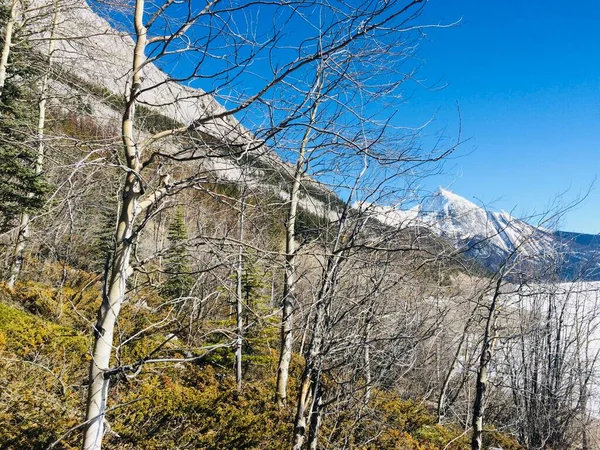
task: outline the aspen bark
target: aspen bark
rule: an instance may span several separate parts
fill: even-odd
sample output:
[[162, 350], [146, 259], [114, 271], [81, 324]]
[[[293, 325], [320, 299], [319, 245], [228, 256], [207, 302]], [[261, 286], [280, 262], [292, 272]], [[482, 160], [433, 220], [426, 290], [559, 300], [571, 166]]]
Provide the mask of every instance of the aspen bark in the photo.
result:
[[479, 367], [477, 374], [475, 397], [473, 411], [472, 424], [473, 430], [472, 435], [471, 446], [472, 450], [483, 450], [483, 420], [484, 408], [488, 386], [488, 377], [487, 375], [489, 364], [493, 355], [493, 351], [495, 342], [495, 329], [496, 314], [502, 281], [502, 276], [500, 276], [495, 287], [495, 290], [487, 314], [480, 358]]
[[[276, 398], [279, 405], [284, 406], [287, 401], [287, 389], [289, 374], [289, 367], [292, 355], [293, 335], [293, 315], [295, 306], [296, 266], [296, 254], [295, 231], [296, 217], [299, 200], [300, 187], [304, 171], [306, 146], [302, 145], [300, 151], [295, 172], [290, 198], [290, 205], [286, 227], [286, 248], [284, 274], [284, 287], [283, 291], [280, 353], [279, 362], [277, 373]], [[308, 138], [308, 129], [306, 137]]]
[[474, 315], [471, 315], [464, 328], [461, 337], [449, 368], [448, 369], [440, 390], [437, 407], [437, 423], [442, 424], [445, 414], [447, 406], [447, 393], [451, 378], [457, 362], [459, 359], [462, 348], [467, 336], [468, 331]]
[[[54, 13], [48, 45], [47, 60], [47, 69], [42, 79], [40, 90], [40, 99], [38, 105], [38, 113], [37, 136], [38, 145], [35, 166], [35, 175], [40, 176], [43, 170], [45, 154], [45, 144], [44, 140], [46, 116], [46, 108], [48, 93], [50, 72], [53, 64], [54, 40], [60, 10], [60, 6], [58, 0], [54, 3]], [[13, 289], [20, 272], [23, 264], [26, 247], [30, 232], [30, 225], [31, 219], [29, 213], [26, 211], [21, 214], [17, 238], [12, 258], [12, 262], [8, 284], [9, 288]], [[28, 194], [30, 198], [33, 194]]]
[[370, 335], [369, 330], [367, 327], [366, 335], [364, 353], [364, 369], [366, 389], [365, 390], [365, 402], [367, 405], [370, 403], [372, 395], [372, 381], [371, 366], [370, 347], [369, 343]]
[[[306, 361], [301, 380], [301, 387], [298, 397], [294, 426], [292, 445], [293, 450], [302, 450], [307, 430], [307, 417], [311, 418], [309, 437], [312, 436], [309, 446], [317, 446], [318, 429], [320, 425], [320, 402], [321, 395], [320, 382], [322, 367], [322, 356], [324, 335], [325, 331], [326, 307], [335, 289], [337, 272], [339, 268], [341, 257], [337, 255], [328, 257], [328, 263], [317, 299], [312, 329], [312, 334], [308, 350], [305, 357]], [[314, 412], [318, 415], [313, 416]]]
[[243, 325], [243, 293], [242, 295], [243, 260], [244, 248], [242, 244], [244, 237], [244, 215], [245, 197], [242, 193], [241, 203], [241, 207], [239, 223], [240, 227], [239, 234], [239, 238], [240, 242], [238, 256], [237, 278], [236, 295], [236, 329], [235, 360], [236, 380], [237, 390], [241, 392], [242, 386], [242, 353], [244, 326]]
[[141, 87], [141, 77], [140, 70], [145, 59], [146, 29], [143, 24], [144, 0], [136, 0], [134, 20], [136, 38], [131, 76], [131, 85], [122, 120], [122, 132], [123, 148], [128, 170], [122, 192], [122, 204], [116, 231], [116, 248], [106, 274], [106, 290], [94, 330], [94, 345], [90, 367], [86, 417], [83, 446], [83, 450], [99, 450], [102, 446], [107, 397], [110, 379], [107, 374], [109, 367], [113, 344], [114, 327], [125, 297], [127, 281], [133, 271], [130, 265], [134, 234], [134, 223], [141, 210], [139, 202], [142, 188], [138, 175], [140, 168], [140, 153], [134, 135], [134, 121], [136, 100]]
[[[306, 155], [310, 134], [310, 126], [307, 126], [301, 144], [294, 174], [294, 179], [290, 195], [290, 204], [286, 226], [286, 242], [284, 276], [284, 284], [282, 304], [282, 317], [280, 337], [280, 352], [276, 385], [276, 400], [280, 407], [286, 406], [287, 398], [287, 389], [289, 374], [289, 367], [292, 355], [294, 310], [296, 305], [296, 298], [295, 291], [297, 279], [295, 231], [296, 233], [296, 222], [302, 179], [306, 169]], [[311, 111], [310, 124], [314, 123], [318, 107], [318, 101], [316, 101]], [[317, 82], [320, 90], [320, 78]]]
[[294, 431], [292, 443], [292, 450], [301, 450], [304, 443], [304, 439], [307, 427], [306, 413], [311, 399], [311, 369], [307, 366], [305, 369], [303, 374], [301, 388], [298, 397], [298, 401], [294, 423]]
[[293, 450], [300, 450], [303, 446], [307, 429], [307, 417], [312, 411], [310, 405], [319, 382], [317, 375], [320, 371], [320, 363], [323, 335], [323, 329], [322, 325], [324, 312], [324, 307], [325, 297], [328, 291], [329, 280], [325, 279], [317, 302], [311, 339], [306, 357], [306, 361], [301, 381], [301, 388], [299, 393], [294, 424], [294, 430], [292, 444]]
[[9, 18], [5, 26], [4, 43], [0, 57], [0, 97], [4, 90], [8, 61], [10, 54], [11, 48], [17, 9], [18, 4], [18, 0], [12, 0], [11, 5]]
[[320, 379], [315, 380], [313, 400], [311, 408], [310, 417], [309, 433], [307, 443], [308, 450], [317, 450], [318, 439], [318, 435], [321, 423], [322, 411], [322, 392], [320, 386]]

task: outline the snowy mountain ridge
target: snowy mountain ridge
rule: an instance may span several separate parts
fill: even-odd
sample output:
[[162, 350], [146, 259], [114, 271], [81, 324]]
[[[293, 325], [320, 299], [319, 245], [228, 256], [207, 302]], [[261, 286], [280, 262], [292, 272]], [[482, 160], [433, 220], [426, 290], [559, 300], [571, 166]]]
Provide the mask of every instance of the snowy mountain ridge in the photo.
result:
[[416, 219], [441, 236], [445, 237], [458, 247], [464, 245], [475, 245], [479, 242], [485, 243], [485, 247], [493, 246], [508, 254], [518, 251], [522, 254], [530, 256], [546, 256], [554, 252], [553, 238], [550, 234], [521, 220], [513, 217], [505, 211], [496, 212], [487, 210], [448, 190], [439, 188], [433, 196], [427, 198], [420, 206]]
[[597, 279], [600, 275], [600, 246], [595, 239], [581, 239], [581, 234], [550, 231], [542, 227], [536, 227], [523, 220], [514, 217], [506, 211], [490, 211], [446, 189], [440, 187], [435, 193], [425, 199], [419, 204], [409, 209], [380, 206], [372, 206], [373, 214], [378, 220], [390, 226], [404, 227], [424, 227], [450, 242], [456, 249], [475, 259], [487, 268], [495, 270], [508, 259], [519, 262], [522, 267], [538, 267], [551, 265], [557, 268], [568, 277], [573, 277], [583, 271], [586, 278]]

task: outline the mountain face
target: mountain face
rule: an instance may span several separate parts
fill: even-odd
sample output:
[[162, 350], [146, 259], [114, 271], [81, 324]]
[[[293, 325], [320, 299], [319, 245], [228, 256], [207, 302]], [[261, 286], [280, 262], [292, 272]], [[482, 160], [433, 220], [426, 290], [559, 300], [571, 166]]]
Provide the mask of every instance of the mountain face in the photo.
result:
[[508, 259], [519, 271], [541, 273], [543, 277], [552, 277], [558, 275], [560, 279], [568, 280], [582, 277], [586, 279], [596, 280], [600, 279], [600, 236], [558, 231], [554, 232], [533, 226], [522, 220], [516, 218], [504, 211], [497, 212], [487, 210], [448, 190], [441, 188], [432, 195], [410, 210], [389, 209], [380, 207], [376, 210], [377, 217], [386, 224], [403, 227], [412, 226], [425, 227], [450, 242], [455, 248], [476, 261], [489, 270], [496, 270]]
[[535, 259], [554, 259], [556, 255], [556, 247], [552, 234], [530, 225], [513, 217], [504, 211], [498, 212], [489, 211], [447, 190], [440, 188], [432, 197], [428, 198], [420, 205], [417, 220], [432, 230], [437, 234], [447, 239], [458, 249], [464, 249], [466, 254], [484, 262], [486, 267], [495, 269], [507, 259], [516, 259], [517, 257], [523, 261]]
[[[208, 177], [235, 183], [241, 183], [263, 190], [287, 200], [295, 166], [281, 159], [275, 151], [269, 148], [231, 115], [215, 118], [213, 116], [225, 113], [225, 108], [209, 93], [180, 84], [152, 62], [142, 68], [142, 91], [138, 99], [144, 107], [169, 119], [179, 126], [192, 126], [208, 144], [216, 142], [219, 148], [232, 149], [233, 157], [229, 153], [205, 155], [200, 147], [193, 150], [203, 174]], [[99, 15], [102, 11], [102, 2], [90, 2], [86, 0], [69, 0], [68, 5], [62, 8], [55, 32], [54, 65], [60, 76], [50, 82], [50, 102], [54, 108], [64, 108], [64, 113], [83, 106], [98, 124], [120, 126], [122, 111], [106, 100], [111, 97], [123, 99], [129, 87], [125, 82], [131, 69], [134, 47], [134, 42], [128, 33], [116, 29], [104, 18]], [[328, 188], [306, 176], [305, 194], [300, 198], [300, 207], [312, 214], [334, 220], [338, 217], [335, 206], [337, 198]], [[31, 24], [32, 45], [43, 54], [50, 34], [52, 14], [45, 12]], [[181, 154], [183, 147], [168, 141], [164, 152]], [[31, 10], [49, 8], [46, 0], [32, 0]], [[238, 150], [247, 147], [247, 164], [240, 166]], [[142, 138], [150, 136], [141, 125], [138, 131]], [[67, 104], [66, 98], [72, 99], [73, 104]], [[60, 102], [52, 100], [55, 96]]]

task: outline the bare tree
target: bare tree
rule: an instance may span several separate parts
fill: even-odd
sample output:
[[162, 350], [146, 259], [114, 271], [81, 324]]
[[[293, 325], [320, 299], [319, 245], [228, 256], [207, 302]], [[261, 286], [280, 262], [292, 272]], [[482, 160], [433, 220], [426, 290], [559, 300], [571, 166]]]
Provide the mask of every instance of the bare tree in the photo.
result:
[[516, 338], [508, 341], [505, 347], [506, 369], [510, 375], [509, 384], [516, 413], [521, 420], [516, 420], [516, 428], [523, 444], [535, 449], [550, 446], [554, 448], [571, 448], [579, 442], [580, 436], [585, 441], [589, 394], [597, 374], [598, 351], [595, 344], [599, 324], [596, 319], [597, 293], [592, 283], [581, 282], [569, 283], [545, 282], [530, 283], [519, 295], [519, 307], [516, 316]]
[[[418, 133], [418, 129], [401, 132], [387, 123], [390, 118], [383, 118], [373, 110], [374, 105], [387, 106], [401, 101], [401, 86], [411, 80], [417, 67], [410, 62], [419, 39], [410, 32], [429, 26], [424, 24], [406, 25], [419, 17], [423, 5], [418, 0], [404, 4], [366, 5], [356, 8], [338, 10], [333, 14], [328, 3], [321, 4], [319, 23], [313, 22], [316, 32], [312, 43], [317, 51], [311, 65], [303, 68], [303, 78], [297, 80], [285, 110], [288, 114], [279, 122], [286, 127], [276, 146], [282, 153], [291, 153], [294, 167], [290, 175], [289, 201], [287, 210], [284, 285], [282, 296], [282, 316], [280, 353], [275, 397], [281, 407], [286, 403], [289, 366], [295, 339], [294, 315], [299, 303], [294, 288], [298, 282], [297, 253], [297, 217], [299, 209], [310, 207], [300, 201], [302, 192], [310, 192], [311, 176], [338, 189], [346, 189], [338, 179], [345, 177], [344, 168], [353, 166], [364, 157], [379, 159], [384, 167], [391, 168], [401, 160], [408, 159], [405, 151]], [[439, 149], [412, 153], [414, 166], [441, 160], [446, 152]], [[376, 145], [384, 135], [394, 150], [386, 151]], [[326, 207], [340, 210], [345, 207], [330, 203]], [[377, 30], [383, 27], [387, 30], [381, 34]], [[397, 142], [391, 145], [393, 133]], [[358, 30], [352, 27], [361, 22]]]
[[[94, 343], [90, 369], [84, 445], [85, 450], [101, 448], [111, 376], [120, 371], [110, 365], [113, 351], [115, 326], [126, 299], [128, 285], [132, 283], [132, 256], [143, 229], [160, 211], [166, 200], [190, 187], [200, 188], [208, 180], [206, 167], [180, 178], [171, 170], [174, 164], [219, 158], [238, 158], [268, 154], [279, 133], [290, 129], [297, 117], [302, 122], [296, 128], [304, 135], [321, 139], [320, 144], [311, 146], [323, 154], [341, 145], [353, 149], [351, 161], [376, 150], [373, 143], [382, 139], [364, 136], [371, 134], [377, 136], [384, 128], [376, 113], [368, 120], [364, 120], [367, 113], [356, 115], [351, 105], [364, 106], [365, 102], [358, 93], [342, 97], [328, 93], [329, 108], [317, 109], [319, 95], [306, 98], [307, 91], [296, 86], [309, 73], [318, 73], [319, 62], [326, 61], [334, 78], [331, 86], [337, 88], [341, 80], [351, 86], [357, 78], [347, 70], [359, 70], [365, 73], [362, 93], [368, 89], [370, 77], [369, 67], [376, 69], [393, 60], [394, 53], [386, 51], [398, 47], [398, 38], [408, 43], [418, 35], [419, 27], [408, 24], [417, 17], [421, 7], [419, 0], [402, 4], [366, 4], [359, 8], [337, 8], [327, 3], [317, 4], [323, 22], [310, 37], [300, 36], [300, 53], [291, 56], [277, 26], [257, 36], [253, 24], [247, 31], [230, 24], [243, 22], [246, 14], [259, 8], [269, 8], [283, 21], [313, 20], [304, 4], [258, 4], [237, 5], [215, 1], [200, 6], [187, 1], [188, 8], [179, 7], [175, 2], [153, 5], [136, 0], [132, 23], [134, 46], [127, 73], [124, 105], [120, 106], [122, 147], [119, 163], [122, 171], [120, 203], [114, 238], [115, 246], [105, 272], [103, 300], [94, 329]], [[259, 74], [260, 86], [250, 93], [248, 88], [238, 95], [233, 95], [252, 62], [263, 55], [269, 55], [275, 61], [266, 74]], [[398, 69], [413, 49], [408, 46], [390, 72], [401, 81], [379, 85], [378, 98], [388, 101], [397, 98], [395, 90], [403, 79], [411, 77], [411, 67], [404, 73]], [[162, 108], [177, 119], [165, 122], [150, 133], [142, 131], [142, 111], [145, 104]], [[153, 64], [166, 64], [187, 51], [200, 57], [171, 78], [157, 74]], [[171, 90], [176, 82], [193, 83], [198, 80], [209, 80], [210, 92], [181, 88], [174, 95]], [[233, 118], [245, 113], [248, 122], [265, 117], [265, 127], [257, 127], [254, 137]], [[329, 133], [322, 125], [336, 122], [362, 124], [362, 129], [345, 134], [338, 128]], [[335, 277], [337, 264], [334, 260], [322, 292], [329, 293], [331, 276]], [[379, 55], [389, 55], [386, 61], [368, 59], [369, 51], [376, 47]], [[309, 117], [319, 111], [326, 111], [327, 121], [313, 122]], [[210, 98], [211, 94], [224, 96], [228, 108], [221, 107]], [[406, 153], [400, 152], [386, 161], [390, 167]], [[357, 49], [364, 57], [358, 65], [351, 64]], [[291, 107], [272, 106], [273, 99], [282, 99]], [[433, 157], [421, 155], [413, 159], [414, 166]], [[223, 63], [230, 55], [237, 63], [234, 67]], [[305, 165], [300, 161], [295, 178], [302, 175]], [[367, 144], [351, 145], [357, 137]], [[353, 170], [349, 161], [342, 170]], [[293, 244], [286, 254], [294, 254]]]
[[301, 140], [291, 189], [288, 214], [286, 222], [284, 284], [283, 292], [280, 353], [276, 387], [276, 398], [280, 406], [284, 406], [287, 398], [287, 389], [290, 363], [293, 349], [293, 318], [296, 305], [295, 292], [298, 268], [296, 266], [296, 224], [303, 178], [308, 168], [307, 154], [310, 134], [315, 124], [317, 111], [321, 100], [322, 78], [321, 69], [317, 69], [315, 84], [313, 88], [315, 99], [310, 109], [309, 120]]
[[[424, 254], [418, 255], [419, 242], [410, 231], [386, 226], [376, 219], [375, 208], [364, 203], [361, 207], [350, 207], [359, 192], [368, 192], [367, 197], [373, 199], [386, 190], [382, 184], [378, 184], [379, 189], [372, 190], [368, 178], [358, 177], [350, 189], [351, 193], [339, 219], [331, 224], [326, 239], [315, 245], [313, 257], [319, 261], [320, 273], [309, 312], [306, 316], [309, 341], [303, 352], [305, 361], [298, 394], [292, 446], [296, 449], [318, 447], [319, 432], [325, 412], [332, 419], [346, 411], [355, 409], [360, 417], [360, 408], [368, 408], [374, 388], [386, 389], [396, 385], [411, 369], [425, 343], [434, 336], [447, 309], [436, 307], [425, 291], [419, 294], [410, 288], [410, 280], [424, 265], [434, 262]], [[373, 158], [363, 166], [378, 166], [378, 158]], [[420, 302], [431, 302], [425, 308]], [[405, 253], [412, 257], [399, 257]]]
[[237, 266], [236, 279], [236, 332], [235, 367], [237, 388], [240, 392], [242, 388], [242, 354], [244, 335], [244, 311], [243, 288], [244, 254], [244, 247], [242, 244], [244, 240], [245, 212], [245, 187], [242, 185], [242, 192], [239, 216], [239, 245]]
[[[55, 33], [59, 19], [60, 7], [59, 1], [55, 0], [52, 4], [53, 14], [48, 41], [48, 45], [46, 57], [46, 65], [43, 70], [43, 75], [40, 82], [38, 108], [37, 139], [37, 153], [34, 165], [34, 171], [36, 176], [40, 177], [44, 169], [45, 147], [46, 112], [49, 89], [50, 77], [54, 61]], [[16, 242], [12, 258], [12, 262], [8, 284], [9, 288], [13, 288], [18, 277], [23, 263], [27, 242], [30, 232], [30, 215], [28, 211], [24, 211], [21, 215], [18, 230]], [[0, 86], [3, 86], [2, 75], [2, 70], [0, 66]], [[33, 197], [34, 193], [29, 193], [28, 196]], [[16, 2], [13, 2], [13, 9], [14, 9]]]
[[483, 420], [484, 406], [487, 399], [486, 396], [488, 388], [488, 372], [493, 355], [497, 337], [496, 325], [500, 306], [500, 297], [502, 293], [501, 289], [503, 285], [504, 276], [501, 272], [497, 277], [491, 296], [490, 302], [486, 307], [486, 313], [484, 317], [484, 325], [482, 342], [477, 373], [475, 395], [473, 410], [472, 423], [473, 428], [471, 446], [473, 450], [481, 450], [483, 447]]

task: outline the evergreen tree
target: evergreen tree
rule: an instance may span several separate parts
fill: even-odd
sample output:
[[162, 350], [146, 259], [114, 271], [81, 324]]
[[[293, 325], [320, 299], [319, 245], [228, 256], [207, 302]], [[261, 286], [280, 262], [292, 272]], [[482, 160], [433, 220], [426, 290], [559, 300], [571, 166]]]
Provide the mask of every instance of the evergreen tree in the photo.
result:
[[176, 298], [184, 296], [188, 294], [194, 284], [194, 279], [190, 273], [190, 258], [185, 244], [188, 238], [188, 233], [185, 223], [183, 211], [179, 208], [169, 225], [168, 230], [169, 251], [168, 249], [165, 259], [165, 272], [167, 276], [167, 280], [163, 285], [161, 293], [167, 298]]
[[96, 232], [95, 240], [93, 242], [91, 250], [89, 271], [102, 272], [105, 267], [106, 261], [114, 251], [115, 244], [114, 239], [115, 218], [112, 213], [116, 207], [112, 205], [116, 202], [110, 197], [107, 202], [109, 206], [103, 205], [100, 209], [99, 214], [95, 218], [98, 222], [100, 226]]
[[[34, 210], [42, 206], [47, 186], [40, 174], [36, 174], [35, 167], [36, 150], [35, 141], [32, 137], [36, 121], [34, 95], [27, 85], [31, 82], [34, 74], [32, 52], [21, 39], [15, 39], [11, 48], [5, 84], [0, 97], [0, 232], [13, 227], [22, 212]], [[8, 6], [0, 6], [0, 23], [6, 23], [10, 12]], [[3, 44], [3, 33], [0, 32], [0, 48]]]
[[266, 286], [265, 280], [266, 274], [260, 266], [255, 252], [248, 250], [244, 256], [244, 268], [242, 276], [242, 293], [244, 302], [246, 306], [245, 321], [247, 326], [249, 321], [248, 314], [248, 309], [255, 311], [268, 304], [269, 296], [264, 293]]

